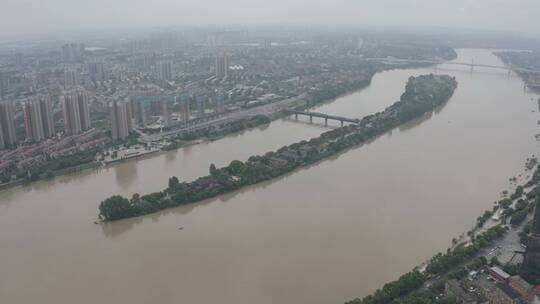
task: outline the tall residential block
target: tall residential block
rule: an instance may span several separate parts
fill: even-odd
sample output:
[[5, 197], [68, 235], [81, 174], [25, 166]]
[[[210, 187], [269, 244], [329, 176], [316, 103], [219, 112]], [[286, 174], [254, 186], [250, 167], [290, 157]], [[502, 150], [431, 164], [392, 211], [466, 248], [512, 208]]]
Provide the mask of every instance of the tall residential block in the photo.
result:
[[203, 95], [200, 95], [196, 97], [197, 109], [198, 113], [198, 117], [202, 117], [205, 115], [205, 111], [206, 107], [207, 96]]
[[55, 128], [53, 108], [51, 99], [49, 95], [43, 95], [39, 97], [39, 101], [40, 110], [42, 118], [44, 133], [45, 137], [48, 138], [55, 136]]
[[215, 66], [216, 78], [220, 79], [224, 78], [228, 76], [229, 64], [228, 56], [224, 53], [223, 54], [216, 56], [215, 62]]
[[189, 95], [187, 94], [181, 94], [178, 98], [180, 106], [181, 112], [182, 122], [183, 120], [184, 124], [187, 124], [190, 118], [190, 104]]
[[41, 119], [41, 115], [39, 105], [37, 102], [32, 101], [28, 101], [23, 105], [24, 123], [27, 140], [35, 142], [40, 142], [45, 138], [44, 133], [43, 127], [43, 123]]
[[61, 50], [61, 52], [62, 60], [67, 61], [79, 61], [83, 59], [85, 50], [85, 46], [84, 44], [80, 44], [70, 43], [71, 44], [66, 44], [62, 45]]
[[172, 78], [172, 62], [170, 61], [163, 61], [158, 63], [158, 77], [160, 81], [170, 81]]
[[81, 125], [81, 127], [83, 131], [87, 130], [91, 128], [91, 124], [90, 111], [89, 102], [87, 93], [80, 91], [76, 92], [77, 97], [77, 101], [79, 109]]
[[55, 134], [51, 100], [49, 95], [38, 95], [25, 102], [23, 106], [24, 122], [27, 138], [28, 140], [36, 142], [42, 141], [43, 139], [52, 137]]
[[74, 135], [82, 132], [91, 128], [90, 112], [89, 107], [88, 97], [86, 93], [82, 91], [76, 91], [66, 94], [61, 97], [63, 109], [64, 119], [64, 130], [66, 135]]
[[111, 128], [111, 135], [114, 142], [116, 142], [119, 140], [123, 140], [127, 138], [132, 130], [131, 118], [131, 114], [129, 110], [129, 103], [125, 101], [114, 101], [109, 104], [109, 109]]
[[161, 114], [163, 119], [163, 123], [165, 127], [169, 127], [171, 124], [171, 114], [169, 110], [168, 102], [164, 101], [163, 101], [161, 105], [162, 105], [162, 109]]
[[0, 102], [0, 131], [1, 135], [0, 148], [4, 148], [11, 147], [15, 146], [17, 141], [16, 137], [14, 121], [15, 116], [14, 115], [14, 107], [12, 103], [8, 102]]
[[78, 76], [75, 70], [66, 69], [64, 72], [64, 87], [66, 88], [76, 86], [79, 84]]
[[93, 62], [89, 62], [88, 64], [88, 68], [90, 77], [93, 82], [102, 81], [106, 80], [105, 70], [104, 67], [104, 63], [95, 61]]
[[148, 119], [148, 113], [146, 108], [144, 102], [136, 98], [131, 97], [133, 98], [130, 98], [130, 109], [131, 117], [135, 125], [143, 127], [143, 128], [146, 127]]
[[4, 141], [4, 135], [0, 124], [0, 149], [5, 149], [6, 147], [6, 145]]
[[221, 113], [225, 112], [225, 96], [223, 93], [219, 92], [216, 95], [216, 111], [217, 113]]

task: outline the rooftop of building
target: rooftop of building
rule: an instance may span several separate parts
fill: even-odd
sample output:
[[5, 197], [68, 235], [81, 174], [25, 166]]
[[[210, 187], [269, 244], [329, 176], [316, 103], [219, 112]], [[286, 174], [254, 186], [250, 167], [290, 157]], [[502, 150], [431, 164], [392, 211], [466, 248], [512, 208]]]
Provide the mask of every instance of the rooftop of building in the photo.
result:
[[490, 267], [490, 271], [505, 280], [511, 277], [510, 276], [510, 275], [500, 268], [501, 267], [496, 266], [492, 266], [494, 267]]

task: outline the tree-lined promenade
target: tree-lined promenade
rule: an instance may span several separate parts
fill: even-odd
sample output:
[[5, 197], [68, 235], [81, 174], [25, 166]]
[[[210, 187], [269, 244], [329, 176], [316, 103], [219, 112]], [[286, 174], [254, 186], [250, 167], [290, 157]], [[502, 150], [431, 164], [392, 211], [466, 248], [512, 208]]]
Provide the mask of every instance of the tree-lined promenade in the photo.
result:
[[456, 80], [449, 76], [424, 75], [409, 78], [405, 91], [398, 101], [383, 111], [363, 118], [358, 124], [343, 127], [324, 133], [319, 136], [308, 141], [301, 141], [262, 155], [252, 156], [245, 162], [234, 160], [228, 166], [221, 168], [210, 165], [210, 174], [191, 182], [180, 182], [177, 177], [170, 177], [167, 188], [162, 191], [144, 195], [134, 194], [131, 199], [116, 195], [102, 201], [99, 207], [99, 214], [102, 219], [108, 221], [138, 216], [155, 212], [164, 209], [196, 202], [251, 185], [278, 177], [301, 167], [309, 165], [354, 146], [361, 144], [382, 134], [400, 125], [434, 110], [438, 106], [446, 102], [452, 95], [457, 85]]

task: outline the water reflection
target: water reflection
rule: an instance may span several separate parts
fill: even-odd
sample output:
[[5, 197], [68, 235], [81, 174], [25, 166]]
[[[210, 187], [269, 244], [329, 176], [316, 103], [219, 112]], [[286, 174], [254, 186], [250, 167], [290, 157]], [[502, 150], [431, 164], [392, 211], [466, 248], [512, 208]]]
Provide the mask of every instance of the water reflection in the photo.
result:
[[28, 185], [19, 185], [10, 188], [1, 190], [0, 193], [0, 206], [4, 205], [8, 205], [17, 200], [18, 198], [19, 197], [32, 190]]
[[418, 118], [417, 118], [405, 123], [398, 127], [399, 131], [401, 132], [405, 132], [410, 130], [418, 126], [426, 121], [430, 119], [434, 116], [440, 114], [442, 111], [451, 100], [450, 100], [436, 107], [433, 111], [429, 112]]
[[174, 164], [177, 159], [177, 153], [174, 153], [177, 151], [172, 151], [174, 152], [169, 152], [165, 153], [165, 164]]
[[[108, 238], [114, 238], [130, 230], [137, 224], [143, 222], [144, 218], [140, 217], [136, 218], [133, 218], [125, 220], [122, 220], [114, 222], [103, 222], [99, 224], [104, 235]], [[159, 216], [161, 215], [156, 215]]]
[[137, 177], [137, 162], [127, 161], [111, 168], [115, 171], [116, 182], [120, 187], [125, 189], [129, 189], [132, 184], [136, 181]]
[[286, 121], [291, 122], [303, 125], [307, 125], [311, 126], [316, 127], [322, 130], [326, 130], [324, 129], [330, 130], [338, 128], [339, 126], [334, 124], [334, 122], [329, 121], [328, 125], [324, 123], [324, 120], [313, 120], [315, 121], [311, 122], [308, 120], [297, 119], [292, 116], [283, 119]]

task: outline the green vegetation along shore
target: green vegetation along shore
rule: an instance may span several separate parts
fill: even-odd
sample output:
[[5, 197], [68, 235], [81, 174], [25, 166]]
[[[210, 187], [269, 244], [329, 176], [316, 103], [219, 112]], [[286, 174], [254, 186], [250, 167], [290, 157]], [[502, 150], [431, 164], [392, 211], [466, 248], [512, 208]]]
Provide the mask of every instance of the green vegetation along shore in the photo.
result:
[[218, 169], [212, 164], [210, 168], [210, 174], [191, 182], [180, 182], [177, 177], [170, 177], [167, 188], [162, 191], [144, 195], [134, 194], [131, 199], [116, 195], [103, 200], [99, 206], [99, 215], [103, 220], [110, 221], [152, 213], [164, 209], [196, 202], [280, 176], [290, 172], [300, 167], [315, 163], [325, 158], [374, 138], [398, 126], [433, 110], [438, 106], [444, 104], [452, 95], [458, 83], [454, 78], [444, 75], [436, 76], [431, 74], [415, 77], [410, 77], [407, 83], [405, 91], [399, 100], [383, 111], [363, 118], [359, 124], [347, 126], [330, 131], [308, 141], [303, 141], [283, 147], [276, 151], [257, 156], [252, 156], [245, 162], [234, 160], [228, 166]]

